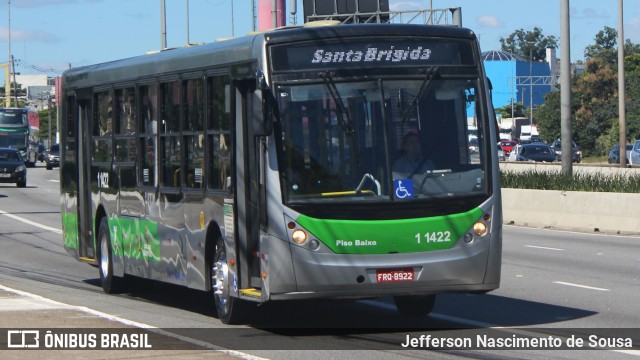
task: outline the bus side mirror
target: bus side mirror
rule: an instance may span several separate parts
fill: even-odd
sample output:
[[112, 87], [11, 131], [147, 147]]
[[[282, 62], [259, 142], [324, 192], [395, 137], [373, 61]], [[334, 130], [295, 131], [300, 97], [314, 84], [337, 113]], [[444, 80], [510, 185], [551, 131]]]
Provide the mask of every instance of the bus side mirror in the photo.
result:
[[272, 112], [263, 94], [262, 90], [258, 89], [253, 92], [251, 101], [252, 107], [252, 115], [251, 119], [253, 128], [253, 136], [267, 136], [271, 134], [272, 128]]

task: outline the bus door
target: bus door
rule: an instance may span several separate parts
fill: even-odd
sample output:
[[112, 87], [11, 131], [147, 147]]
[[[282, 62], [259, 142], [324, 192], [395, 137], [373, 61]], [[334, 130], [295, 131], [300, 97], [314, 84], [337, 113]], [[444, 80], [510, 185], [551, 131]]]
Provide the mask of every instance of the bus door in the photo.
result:
[[77, 128], [78, 140], [75, 145], [77, 146], [77, 174], [78, 178], [76, 182], [78, 185], [78, 220], [79, 246], [79, 256], [88, 258], [95, 259], [95, 245], [93, 239], [92, 216], [90, 180], [91, 132], [89, 128], [91, 123], [91, 97], [90, 93], [86, 98], [79, 95], [77, 99]]
[[[256, 89], [256, 80], [251, 80], [235, 82], [235, 111], [237, 152], [236, 156], [237, 202], [236, 208], [237, 220], [237, 255], [240, 260], [240, 288], [262, 288], [260, 261], [260, 237], [266, 234], [266, 216], [264, 172], [265, 163], [263, 155], [264, 141], [263, 137], [256, 136], [255, 128], [252, 124], [254, 112], [258, 112], [260, 104], [254, 93]], [[244, 295], [250, 297], [260, 297], [260, 292], [240, 292]]]

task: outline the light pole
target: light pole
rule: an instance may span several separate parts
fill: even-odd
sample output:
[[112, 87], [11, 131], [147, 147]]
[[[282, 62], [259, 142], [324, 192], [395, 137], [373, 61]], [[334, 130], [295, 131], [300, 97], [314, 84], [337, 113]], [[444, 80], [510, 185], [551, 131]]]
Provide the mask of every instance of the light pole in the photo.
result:
[[11, 107], [11, 93], [12, 85], [10, 76], [11, 74], [12, 55], [11, 50], [11, 11], [10, 0], [8, 0], [8, 61], [7, 65], [9, 70], [6, 75], [10, 77], [4, 82], [8, 85], [8, 89], [5, 89], [5, 94], [7, 107]]
[[571, 90], [570, 57], [570, 33], [569, 0], [561, 0], [561, 68], [560, 72], [561, 90], [561, 146], [562, 174], [568, 176], [572, 176], [572, 151], [571, 106]]
[[166, 22], [166, 15], [165, 4], [165, 0], [160, 0], [161, 16], [161, 46], [160, 50], [163, 50], [167, 48], [167, 43]]
[[618, 85], [619, 107], [619, 149], [620, 167], [626, 167], [626, 119], [625, 92], [625, 80], [624, 57], [624, 37], [623, 14], [623, 0], [619, 0], [618, 3], [618, 56]]

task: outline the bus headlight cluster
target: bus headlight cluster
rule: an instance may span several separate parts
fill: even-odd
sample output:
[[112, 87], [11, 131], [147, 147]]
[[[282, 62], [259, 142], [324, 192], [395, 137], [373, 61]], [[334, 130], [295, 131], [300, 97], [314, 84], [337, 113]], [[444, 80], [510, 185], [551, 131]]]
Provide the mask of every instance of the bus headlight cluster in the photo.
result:
[[291, 241], [297, 245], [304, 245], [308, 246], [312, 250], [317, 250], [320, 246], [320, 242], [316, 239], [307, 231], [299, 226], [295, 221], [290, 219], [287, 223], [287, 227], [289, 230], [288, 234]]
[[292, 239], [296, 244], [301, 245], [305, 243], [308, 237], [307, 233], [304, 230], [298, 229], [292, 232]]
[[485, 213], [481, 219], [475, 223], [474, 223], [470, 232], [466, 233], [463, 237], [464, 242], [468, 244], [472, 243], [474, 239], [474, 235], [478, 237], [484, 237], [488, 232], [489, 227], [488, 224], [490, 222], [491, 218], [490, 214]]
[[473, 226], [473, 231], [476, 235], [481, 237], [487, 234], [487, 225], [483, 222], [476, 222]]

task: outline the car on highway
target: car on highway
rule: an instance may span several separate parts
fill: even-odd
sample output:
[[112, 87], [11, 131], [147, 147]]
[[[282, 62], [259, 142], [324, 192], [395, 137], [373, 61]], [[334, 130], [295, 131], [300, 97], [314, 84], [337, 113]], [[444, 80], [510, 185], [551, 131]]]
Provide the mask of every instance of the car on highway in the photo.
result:
[[52, 170], [53, 167], [58, 167], [60, 163], [59, 160], [60, 152], [59, 148], [59, 144], [53, 144], [44, 156], [47, 170]]
[[498, 160], [501, 161], [505, 161], [506, 159], [504, 151], [502, 148], [502, 146], [498, 144], [497, 147]]
[[[611, 164], [618, 164], [620, 163], [620, 159], [619, 144], [615, 144], [611, 149], [608, 156], [608, 163]], [[630, 160], [630, 156], [633, 146], [633, 144], [626, 144], [626, 162], [628, 165]]]
[[14, 148], [0, 148], [0, 183], [15, 183], [17, 187], [22, 188], [26, 187], [27, 177], [27, 169], [25, 164], [25, 160], [18, 150]]
[[504, 152], [505, 156], [509, 156], [510, 153], [517, 144], [517, 142], [512, 140], [506, 140], [502, 139], [504, 140], [500, 140], [498, 144], [499, 145], [501, 146]]
[[37, 147], [37, 160], [41, 162], [43, 162], [45, 161], [44, 157], [46, 150], [46, 148], [44, 144], [40, 143]]
[[543, 162], [552, 162], [556, 161], [556, 156], [554, 150], [550, 146], [543, 144], [537, 143], [535, 144], [519, 144], [513, 149], [509, 155], [509, 161], [520, 161]]
[[[582, 153], [580, 149], [574, 141], [571, 142], [572, 146], [571, 152], [572, 154], [572, 162], [580, 163], [582, 159]], [[554, 150], [558, 161], [561, 161], [562, 149], [561, 141], [562, 140], [558, 139], [553, 142], [551, 146]]]
[[632, 149], [628, 157], [630, 166], [631, 165], [640, 165], [640, 140], [637, 140], [633, 145]]

